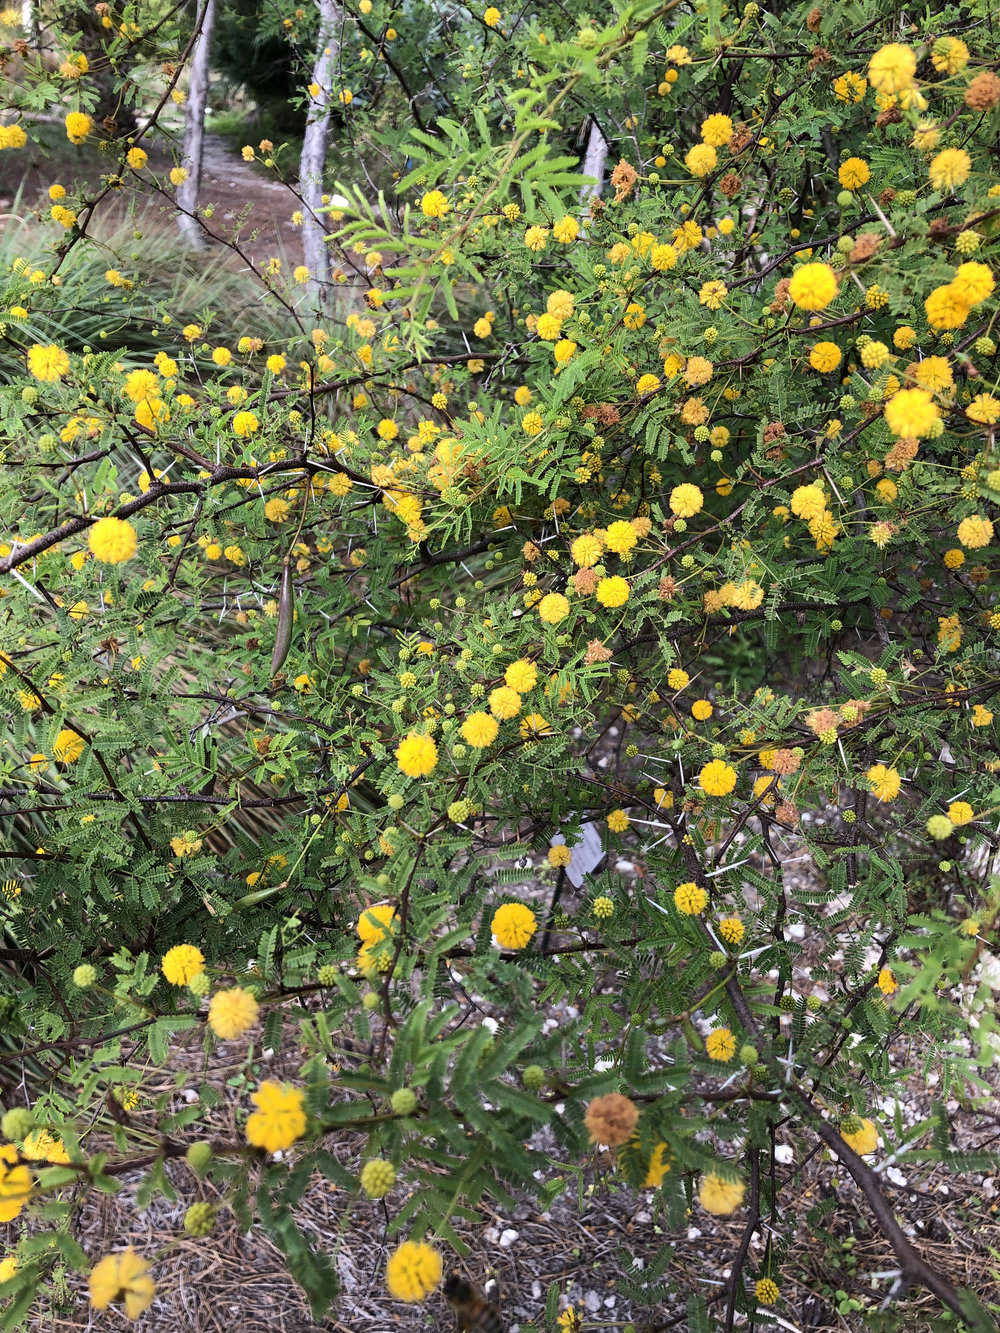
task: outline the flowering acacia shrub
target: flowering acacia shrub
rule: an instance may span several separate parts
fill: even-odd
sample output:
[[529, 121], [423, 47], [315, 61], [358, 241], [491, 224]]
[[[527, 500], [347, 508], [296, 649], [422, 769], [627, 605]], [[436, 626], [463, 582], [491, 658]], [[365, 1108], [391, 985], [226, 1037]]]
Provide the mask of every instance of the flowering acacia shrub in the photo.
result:
[[[625, 1187], [654, 1188], [668, 1228], [693, 1208], [746, 1218], [746, 1239], [717, 1302], [691, 1296], [692, 1328], [779, 1303], [795, 1185], [774, 1172], [775, 1127], [838, 1153], [909, 1277], [973, 1327], [992, 1326], [982, 1306], [919, 1256], [866, 1160], [882, 1139], [900, 1161], [989, 1162], [954, 1152], [943, 1108], [910, 1130], [878, 1120], [894, 1046], [925, 1048], [944, 1089], [974, 1089], [995, 1056], [995, 1025], [975, 968], [995, 929], [997, 647], [995, 278], [997, 49], [977, 2], [903, 28], [868, 5], [787, 12], [692, 8], [674, 1], [588, 21], [487, 18], [453, 48], [463, 68], [437, 132], [379, 129], [378, 82], [346, 21], [344, 59], [359, 79], [330, 91], [398, 162], [397, 197], [375, 209], [359, 194], [327, 220], [347, 316], [317, 312], [277, 258], [262, 266], [262, 292], [287, 306], [296, 328], [283, 344], [213, 342], [211, 313], [181, 328], [144, 301], [141, 263], [115, 257], [116, 319], [160, 330], [155, 357], [63, 346], [75, 293], [59, 274], [100, 200], [65, 188], [47, 265], [6, 273], [3, 338], [24, 368], [3, 391], [6, 457], [0, 480], [5, 855], [4, 1068], [12, 1090], [24, 1065], [51, 1087], [37, 1112], [8, 1094], [0, 1204], [7, 1219], [46, 1205], [5, 1286], [22, 1314], [58, 1259], [89, 1270], [92, 1302], [138, 1314], [154, 1297], [155, 1255], [85, 1256], [61, 1227], [83, 1185], [107, 1186], [139, 1159], [155, 1192], [172, 1157], [227, 1184], [241, 1218], [254, 1207], [319, 1312], [336, 1293], [332, 1265], [296, 1228], [293, 1208], [315, 1170], [351, 1192], [360, 1210], [401, 1184], [387, 1284], [401, 1301], [433, 1296], [458, 1216], [484, 1198], [552, 1197], [593, 1157]], [[201, 1141], [198, 1110], [143, 1100], [141, 1069], [165, 1065], [177, 1032], [244, 1048], [252, 1084], [244, 1142]], [[610, 189], [587, 205], [567, 116], [584, 104], [614, 138]], [[586, 822], [597, 824], [611, 860], [562, 911], [549, 904]], [[109, 141], [127, 190], [170, 196], [137, 142]], [[13, 88], [7, 149], [32, 135], [31, 80]], [[64, 124], [73, 144], [95, 135], [85, 70]], [[295, 1081], [260, 1080], [262, 1048], [305, 1052]], [[783, 866], [806, 848], [820, 873], [810, 888], [787, 888]], [[332, 1149], [346, 1129], [369, 1135], [355, 1172]], [[760, 1260], [747, 1261], [750, 1231], [783, 1212]], [[631, 1294], [654, 1307], [669, 1296], [669, 1275]], [[543, 1006], [559, 1000], [580, 1010], [553, 1030]], [[204, 1236], [213, 1218], [196, 1204], [186, 1229]], [[633, 881], [610, 869], [621, 852], [642, 868]], [[668, 1058], [649, 1042], [672, 1031]]]

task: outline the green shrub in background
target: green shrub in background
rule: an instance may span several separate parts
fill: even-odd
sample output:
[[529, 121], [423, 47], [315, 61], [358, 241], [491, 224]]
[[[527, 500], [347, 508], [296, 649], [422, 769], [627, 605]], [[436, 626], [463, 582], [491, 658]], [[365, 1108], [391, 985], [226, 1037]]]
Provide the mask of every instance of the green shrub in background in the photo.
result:
[[[147, 1165], [141, 1200], [166, 1187], [170, 1158], [214, 1177], [243, 1221], [256, 1212], [319, 1314], [335, 1296], [334, 1265], [296, 1226], [295, 1205], [316, 1170], [365, 1203], [394, 1189], [387, 1286], [402, 1301], [429, 1297], [480, 1200], [551, 1202], [594, 1161], [626, 1188], [653, 1188], [667, 1229], [693, 1208], [746, 1218], [746, 1238], [720, 1300], [689, 1299], [692, 1329], [778, 1305], [789, 1239], [822, 1216], [773, 1171], [776, 1130], [839, 1155], [905, 1274], [972, 1329], [994, 1326], [984, 1306], [921, 1258], [885, 1196], [873, 1153], [984, 1170], [995, 1157], [957, 1152], [942, 1101], [912, 1128], [881, 1113], [911, 1050], [937, 1074], [939, 1095], [979, 1096], [996, 1055], [996, 1022], [977, 965], [995, 930], [997, 652], [995, 251], [1000, 181], [992, 156], [1000, 97], [996, 40], [982, 4], [931, 7], [910, 24], [872, 3], [769, 9], [671, 3], [470, 15], [445, 72], [454, 113], [407, 132], [365, 105], [366, 34], [345, 15], [344, 62], [360, 74], [332, 94], [397, 167], [396, 195], [330, 213], [331, 248], [357, 288], [356, 310], [341, 322], [309, 310], [303, 268], [264, 262], [259, 317], [238, 338], [220, 315], [150, 305], [148, 264], [129, 253], [111, 271], [117, 349], [104, 352], [74, 267], [92, 253], [87, 194], [53, 197], [60, 238], [46, 256], [14, 255], [5, 274], [4, 356], [18, 371], [3, 391], [1, 690], [9, 727], [3, 767], [5, 1104], [0, 1217], [31, 1216], [3, 1289], [15, 1324], [58, 1262], [90, 1270], [91, 1301], [138, 1315], [154, 1297], [155, 1255], [83, 1255], [68, 1228], [85, 1186], [107, 1189], [138, 1159]], [[147, 1070], [166, 1065], [178, 1032], [244, 1048], [254, 1084], [243, 1140], [204, 1142], [212, 1088], [180, 1113], [144, 1096], [127, 1053], [141, 1040]], [[610, 859], [567, 910], [547, 906], [585, 823], [598, 826]], [[612, 145], [610, 186], [583, 208], [576, 131], [594, 116]], [[74, 140], [92, 135], [87, 74], [48, 93]], [[137, 142], [110, 145], [127, 192], [169, 191]], [[655, 1310], [678, 1285], [666, 1250], [627, 1294]], [[13, 87], [6, 152], [30, 134], [39, 86]], [[256, 1080], [256, 1054], [304, 1051], [295, 1081]], [[332, 1149], [346, 1128], [369, 1135], [356, 1173]], [[362, 0], [359, 13], [385, 44], [395, 13]], [[789, 887], [783, 865], [806, 850], [819, 873]], [[747, 1259], [750, 1231], [767, 1223], [763, 1255]], [[551, 1031], [545, 1006], [576, 1008]]]

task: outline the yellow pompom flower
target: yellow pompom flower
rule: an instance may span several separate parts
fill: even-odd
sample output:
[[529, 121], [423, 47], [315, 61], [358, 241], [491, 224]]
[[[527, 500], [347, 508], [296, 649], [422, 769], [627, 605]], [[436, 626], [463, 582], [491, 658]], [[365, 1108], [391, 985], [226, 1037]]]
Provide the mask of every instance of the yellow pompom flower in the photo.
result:
[[870, 178], [870, 168], [864, 160], [858, 157], [850, 157], [843, 162], [838, 171], [838, 180], [845, 189], [856, 190], [868, 182]]
[[155, 1292], [155, 1282], [149, 1274], [147, 1262], [130, 1246], [124, 1251], [104, 1256], [94, 1267], [89, 1275], [88, 1282], [91, 1306], [98, 1310], [105, 1310], [114, 1301], [123, 1300], [127, 1317], [135, 1321], [151, 1305]]
[[707, 1055], [712, 1059], [724, 1063], [731, 1061], [736, 1051], [736, 1042], [730, 1028], [724, 1027], [710, 1032], [706, 1038], [705, 1047]]
[[106, 517], [98, 520], [90, 529], [88, 535], [88, 546], [93, 556], [102, 563], [115, 564], [123, 563], [133, 557], [137, 548], [137, 538], [135, 530], [128, 521], [112, 517]]
[[934, 189], [950, 192], [964, 184], [972, 171], [972, 161], [969, 155], [963, 148], [949, 148], [941, 151], [931, 161], [928, 168], [928, 176]]
[[161, 959], [161, 970], [168, 983], [177, 986], [186, 986], [192, 978], [204, 970], [205, 958], [200, 949], [190, 944], [182, 944], [172, 947]]
[[554, 868], [564, 868], [570, 864], [572, 857], [572, 852], [570, 848], [563, 844], [556, 844], [549, 847], [546, 855], [546, 859], [549, 865]]
[[948, 330], [960, 327], [968, 317], [970, 310], [970, 304], [963, 299], [953, 282], [934, 289], [924, 301], [925, 314], [930, 328]]
[[[584, 535], [575, 539], [572, 544], [570, 550], [571, 557], [576, 565], [583, 568], [591, 568], [599, 562], [603, 549], [601, 541], [592, 535]], [[629, 529], [632, 533], [632, 545], [635, 541], [635, 533], [630, 524], [621, 522], [621, 529]], [[619, 523], [611, 524], [611, 529], [618, 529]]]
[[232, 1040], [241, 1036], [255, 1024], [258, 1018], [259, 1008], [256, 998], [249, 992], [241, 988], [235, 987], [218, 991], [211, 999], [208, 1016], [208, 1023], [214, 1034], [222, 1040]]
[[975, 305], [988, 298], [994, 292], [995, 282], [991, 269], [985, 264], [975, 261], [966, 261], [959, 266], [953, 279], [949, 285], [958, 298], [970, 306]]
[[377, 904], [365, 910], [359, 918], [356, 927], [357, 934], [363, 943], [377, 943], [395, 931], [395, 908], [390, 904]]
[[894, 94], [909, 88], [913, 82], [917, 64], [915, 53], [907, 46], [897, 43], [882, 46], [872, 57], [869, 64], [868, 76], [873, 88], [885, 94]]
[[398, 767], [407, 776], [413, 778], [426, 776], [435, 768], [438, 758], [438, 748], [433, 738], [411, 731], [401, 742], [395, 752]]
[[451, 206], [446, 196], [439, 190], [434, 190], [424, 193], [421, 199], [420, 207], [424, 215], [429, 218], [440, 219], [445, 217]]
[[486, 25], [491, 28], [497, 27], [501, 21], [501, 12], [495, 7], [491, 6], [484, 11], [483, 20]]
[[969, 59], [969, 50], [966, 44], [958, 38], [946, 36], [935, 41], [932, 48], [932, 65], [936, 71], [950, 75], [954, 75], [964, 68]]
[[[645, 1188], [659, 1188], [662, 1184], [664, 1177], [671, 1170], [672, 1162], [672, 1155], [668, 1145], [661, 1141], [653, 1148], [648, 1169], [643, 1184]], [[631, 1141], [638, 1146], [638, 1134]]]
[[729, 1180], [714, 1172], [709, 1172], [702, 1176], [698, 1192], [698, 1201], [705, 1210], [717, 1216], [727, 1216], [733, 1213], [742, 1203], [745, 1193], [745, 1187], [742, 1182]]
[[580, 228], [576, 219], [570, 216], [566, 216], [553, 222], [552, 233], [558, 243], [568, 244], [574, 241], [579, 234]]
[[685, 156], [685, 164], [693, 176], [703, 177], [716, 168], [718, 158], [716, 149], [708, 143], [701, 143], [693, 146]]
[[835, 370], [840, 364], [842, 357], [841, 351], [837, 345], [828, 341], [821, 341], [814, 344], [810, 352], [809, 360], [811, 367], [821, 373], [829, 373]]
[[439, 1253], [431, 1246], [423, 1242], [406, 1241], [401, 1244], [388, 1259], [386, 1266], [386, 1284], [391, 1294], [397, 1299], [412, 1303], [424, 1300], [439, 1284], [442, 1274], [442, 1261]]
[[841, 1136], [846, 1144], [858, 1154], [862, 1156], [875, 1152], [878, 1147], [879, 1134], [871, 1119], [863, 1118], [860, 1128], [853, 1132], [846, 1133], [841, 1129]]
[[922, 438], [934, 433], [940, 415], [933, 402], [931, 393], [923, 389], [904, 389], [894, 395], [886, 404], [884, 411], [885, 420], [891, 432], [899, 438]]
[[886, 803], [892, 801], [899, 793], [901, 786], [901, 776], [896, 768], [880, 764], [868, 768], [866, 775], [872, 793], [880, 803]]
[[667, 683], [670, 689], [677, 691], [684, 689], [688, 684], [690, 680], [689, 673], [683, 669], [675, 667], [670, 670], [667, 675]]
[[251, 411], [240, 411], [235, 414], [232, 421], [232, 430], [239, 438], [247, 438], [256, 432], [259, 428], [259, 418]]
[[26, 362], [29, 373], [35, 378], [43, 382], [56, 382], [68, 373], [70, 366], [68, 354], [56, 345], [43, 346], [35, 343], [28, 351]]
[[617, 808], [609, 813], [607, 821], [610, 831], [617, 833], [624, 832], [628, 827], [630, 822], [629, 817], [625, 811]]
[[965, 518], [959, 525], [957, 532], [958, 539], [961, 545], [969, 549], [976, 549], [988, 545], [992, 540], [994, 533], [994, 526], [991, 520], [982, 516], [976, 515]]
[[877, 985], [879, 990], [883, 995], [888, 997], [898, 991], [899, 987], [891, 968], [885, 966], [880, 969], [877, 978]]
[[182, 185], [188, 178], [189, 173], [187, 168], [180, 166], [174, 166], [169, 173], [169, 179], [171, 184], [176, 187]]
[[94, 127], [91, 117], [85, 113], [79, 112], [69, 112], [65, 118], [65, 128], [68, 139], [75, 144], [81, 144]]
[[534, 662], [527, 659], [518, 659], [507, 667], [504, 677], [506, 685], [520, 694], [526, 693], [534, 687], [537, 681], [537, 668]]
[[622, 520], [617, 520], [607, 528], [604, 538], [604, 543], [607, 549], [619, 555], [626, 555], [635, 545], [638, 539], [638, 534], [632, 523]]
[[514, 717], [521, 711], [522, 703], [520, 695], [511, 687], [506, 685], [495, 688], [490, 694], [489, 699], [490, 710], [494, 717], [500, 720], [506, 720]]
[[491, 931], [502, 948], [516, 950], [523, 948], [528, 944], [537, 929], [537, 923], [534, 913], [524, 903], [515, 902], [502, 904], [495, 912], [491, 922]]
[[672, 513], [677, 516], [687, 519], [697, 514], [703, 508], [703, 495], [699, 487], [690, 483], [682, 483], [672, 489], [669, 498], [669, 506]]
[[463, 723], [461, 729], [462, 737], [467, 743], [475, 748], [486, 748], [494, 742], [500, 729], [496, 718], [483, 711], [477, 711], [470, 714]]
[[292, 1086], [265, 1080], [250, 1098], [258, 1108], [249, 1116], [246, 1126], [246, 1138], [251, 1145], [264, 1148], [266, 1152], [271, 1153], [288, 1148], [306, 1132], [306, 1117], [303, 1107], [303, 1093]]
[[695, 701], [691, 708], [691, 713], [696, 721], [706, 721], [712, 717], [714, 709], [711, 703], [708, 700], [702, 699]]
[[662, 243], [653, 246], [649, 252], [649, 261], [653, 269], [659, 271], [665, 271], [673, 268], [677, 264], [678, 251], [672, 244]]
[[568, 600], [564, 595], [557, 593], [547, 593], [538, 604], [539, 617], [543, 622], [554, 625], [559, 623], [569, 615], [570, 609]]
[[736, 771], [723, 760], [712, 760], [702, 768], [699, 777], [702, 789], [710, 796], [721, 796], [728, 795], [734, 788], [736, 784]]
[[619, 576], [601, 578], [597, 586], [596, 596], [599, 603], [608, 608], [616, 608], [625, 604], [629, 598], [629, 586], [626, 580]]
[[85, 747], [85, 740], [75, 732], [64, 728], [58, 734], [53, 744], [53, 756], [57, 761], [68, 764], [76, 762], [82, 754]]
[[140, 170], [145, 167], [148, 161], [148, 155], [141, 147], [133, 147], [128, 150], [126, 157], [128, 166], [135, 170]]
[[745, 933], [745, 927], [741, 919], [737, 916], [719, 918], [718, 929], [720, 935], [725, 942], [732, 945], [739, 945], [743, 940]]
[[699, 291], [699, 303], [709, 309], [715, 311], [719, 310], [728, 293], [725, 283], [719, 280], [710, 280], [703, 283]]
[[675, 906], [679, 912], [685, 915], [699, 915], [708, 904], [708, 894], [704, 889], [692, 882], [685, 882], [675, 888], [673, 898]]
[[838, 287], [836, 276], [830, 265], [822, 262], [813, 262], [804, 264], [797, 268], [790, 281], [787, 294], [797, 307], [808, 311], [821, 310], [830, 304], [837, 295]]
[[969, 803], [962, 801], [950, 803], [947, 813], [953, 825], [960, 826], [972, 822], [975, 817], [973, 808]]
[[792, 494], [790, 505], [791, 511], [795, 516], [808, 521], [823, 513], [826, 507], [826, 497], [818, 485], [814, 484], [799, 486]]
[[719, 113], [709, 116], [701, 125], [701, 135], [703, 142], [716, 148], [726, 144], [733, 134], [733, 120], [727, 115]]

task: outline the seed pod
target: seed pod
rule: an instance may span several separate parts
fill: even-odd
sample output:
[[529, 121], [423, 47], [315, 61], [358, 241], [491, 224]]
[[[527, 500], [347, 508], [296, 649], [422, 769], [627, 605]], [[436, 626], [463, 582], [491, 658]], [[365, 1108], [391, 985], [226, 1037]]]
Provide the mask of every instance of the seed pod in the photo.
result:
[[280, 593], [275, 643], [271, 662], [270, 673], [272, 677], [282, 668], [290, 649], [294, 616], [294, 594], [290, 562], [286, 559], [283, 568]]

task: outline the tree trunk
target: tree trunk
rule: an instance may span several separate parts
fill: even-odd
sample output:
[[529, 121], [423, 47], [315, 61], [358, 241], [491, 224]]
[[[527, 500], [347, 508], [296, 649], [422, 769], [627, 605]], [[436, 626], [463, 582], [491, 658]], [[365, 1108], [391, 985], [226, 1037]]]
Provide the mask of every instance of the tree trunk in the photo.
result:
[[210, 50], [216, 10], [216, 0], [206, 0], [201, 16], [200, 31], [190, 59], [188, 96], [185, 105], [185, 126], [181, 165], [188, 171], [187, 179], [177, 188], [176, 197], [179, 208], [184, 211], [178, 215], [178, 225], [182, 236], [193, 249], [204, 249], [206, 245], [202, 228], [194, 217], [199, 195], [203, 153], [205, 116], [210, 74]]
[[313, 68], [312, 83], [320, 88], [318, 94], [310, 100], [300, 162], [299, 184], [303, 205], [302, 243], [304, 263], [310, 272], [309, 291], [317, 310], [327, 312], [330, 305], [330, 263], [324, 240], [325, 228], [318, 210], [322, 207], [323, 179], [330, 121], [334, 71], [338, 49], [336, 33], [339, 14], [335, 0], [316, 0], [320, 20], [316, 59]]
[[592, 117], [586, 150], [581, 172], [584, 176], [596, 178], [596, 185], [586, 184], [581, 191], [581, 204], [586, 205], [592, 198], [599, 198], [602, 192], [604, 174], [608, 150], [608, 145], [596, 119]]

